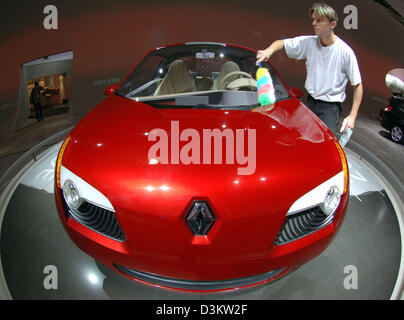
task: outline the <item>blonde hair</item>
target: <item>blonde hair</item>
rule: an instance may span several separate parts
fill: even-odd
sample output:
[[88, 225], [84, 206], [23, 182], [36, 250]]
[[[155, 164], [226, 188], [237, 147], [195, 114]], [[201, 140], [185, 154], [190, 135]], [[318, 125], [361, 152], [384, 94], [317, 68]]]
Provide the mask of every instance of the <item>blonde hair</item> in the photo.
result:
[[338, 22], [338, 17], [336, 12], [332, 7], [327, 4], [323, 3], [319, 3], [317, 2], [312, 5], [310, 9], [310, 16], [314, 15], [321, 18], [326, 16], [329, 20], [331, 22], [333, 21]]

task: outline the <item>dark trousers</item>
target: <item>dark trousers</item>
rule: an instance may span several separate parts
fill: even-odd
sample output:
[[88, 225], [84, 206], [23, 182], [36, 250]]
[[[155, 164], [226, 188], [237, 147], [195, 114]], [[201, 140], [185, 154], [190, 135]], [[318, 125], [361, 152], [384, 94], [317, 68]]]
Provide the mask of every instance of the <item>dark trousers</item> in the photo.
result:
[[308, 95], [307, 101], [307, 105], [311, 111], [317, 115], [327, 126], [335, 135], [337, 132], [337, 128], [339, 124], [340, 119], [341, 107], [341, 102], [328, 102], [314, 99], [311, 95]]
[[43, 116], [43, 111], [41, 103], [34, 103], [34, 109], [37, 121], [43, 120], [44, 119]]

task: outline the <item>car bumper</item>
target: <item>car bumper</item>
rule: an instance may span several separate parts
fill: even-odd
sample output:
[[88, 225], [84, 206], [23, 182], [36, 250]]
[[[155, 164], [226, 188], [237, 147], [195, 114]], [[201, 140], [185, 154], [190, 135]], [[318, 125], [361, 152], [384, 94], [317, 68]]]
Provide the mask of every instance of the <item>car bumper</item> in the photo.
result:
[[385, 129], [387, 130], [391, 130], [391, 127], [390, 122], [388, 118], [383, 112], [382, 110], [380, 113], [380, 118], [379, 116], [381, 126]]
[[[285, 276], [318, 255], [327, 248], [341, 226], [349, 198], [346, 194], [342, 196], [340, 206], [335, 214], [333, 221], [321, 229], [300, 239], [279, 246], [272, 243], [266, 244], [267, 250], [262, 256], [235, 256], [233, 260], [224, 261], [214, 256], [207, 260], [195, 261], [199, 255], [176, 257], [172, 253], [162, 249], [155, 253], [151, 247], [149, 253], [138, 253], [127, 241], [116, 241], [87, 228], [73, 219], [67, 216], [60, 193], [55, 192], [56, 203], [61, 221], [68, 234], [75, 244], [82, 250], [104, 265], [131, 279], [144, 284], [166, 289], [190, 292], [216, 292], [243, 289], [266, 284]], [[202, 250], [206, 253], [207, 246], [196, 246], [195, 251]]]

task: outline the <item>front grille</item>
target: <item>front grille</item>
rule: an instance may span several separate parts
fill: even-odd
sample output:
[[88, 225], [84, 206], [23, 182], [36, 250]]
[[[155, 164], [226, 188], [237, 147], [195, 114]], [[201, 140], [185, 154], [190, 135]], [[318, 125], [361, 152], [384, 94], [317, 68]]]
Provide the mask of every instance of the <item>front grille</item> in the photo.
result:
[[301, 238], [310, 234], [324, 227], [330, 223], [333, 219], [333, 215], [328, 216], [323, 212], [321, 208], [317, 206], [301, 212], [287, 216], [286, 221], [283, 226], [281, 230], [278, 234], [275, 240], [275, 245], [282, 245]]
[[125, 237], [115, 217], [115, 213], [92, 204], [88, 202], [84, 201], [78, 209], [74, 209], [68, 208], [68, 210], [70, 217], [92, 230], [97, 232], [112, 239], [119, 241], [125, 241]]

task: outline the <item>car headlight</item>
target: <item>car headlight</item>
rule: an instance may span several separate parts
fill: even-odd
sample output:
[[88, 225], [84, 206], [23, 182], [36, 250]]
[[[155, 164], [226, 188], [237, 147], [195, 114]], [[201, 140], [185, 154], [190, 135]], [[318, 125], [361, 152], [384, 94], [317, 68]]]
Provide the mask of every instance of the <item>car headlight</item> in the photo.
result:
[[319, 206], [325, 214], [329, 216], [333, 214], [340, 204], [340, 200], [342, 195], [348, 192], [349, 172], [347, 160], [344, 152], [337, 140], [334, 142], [340, 158], [342, 167], [342, 171], [337, 174], [304, 195], [296, 201], [290, 208], [287, 213], [288, 216], [314, 207]]
[[62, 165], [61, 164], [59, 173], [60, 177], [60, 186], [62, 186], [64, 198], [71, 209], [77, 209], [81, 204], [84, 201], [88, 202], [109, 211], [115, 212], [114, 208], [108, 199], [99, 191], [75, 174]]
[[327, 180], [305, 194], [295, 201], [289, 209], [286, 216], [285, 222], [275, 238], [274, 243], [279, 246], [295, 241], [313, 233], [325, 227], [334, 220], [334, 214], [340, 205], [342, 195], [349, 193], [349, 174], [348, 165], [344, 151], [336, 139], [334, 142], [339, 156], [341, 160], [342, 171]]
[[317, 206], [320, 206], [326, 215], [332, 215], [335, 211], [340, 203], [340, 199], [342, 194], [340, 190], [344, 190], [344, 181], [345, 183], [344, 171], [342, 171], [326, 181], [304, 195], [297, 200], [293, 204], [288, 211], [287, 215], [291, 215]]
[[326, 197], [325, 196], [324, 202], [322, 208], [325, 214], [329, 216], [333, 214], [338, 207], [340, 202], [341, 196], [340, 192], [337, 186], [332, 186], [329, 190]]
[[72, 180], [66, 180], [63, 185], [63, 195], [66, 202], [69, 207], [73, 209], [78, 209], [83, 202], [83, 200], [80, 196], [77, 188], [75, 184]]

